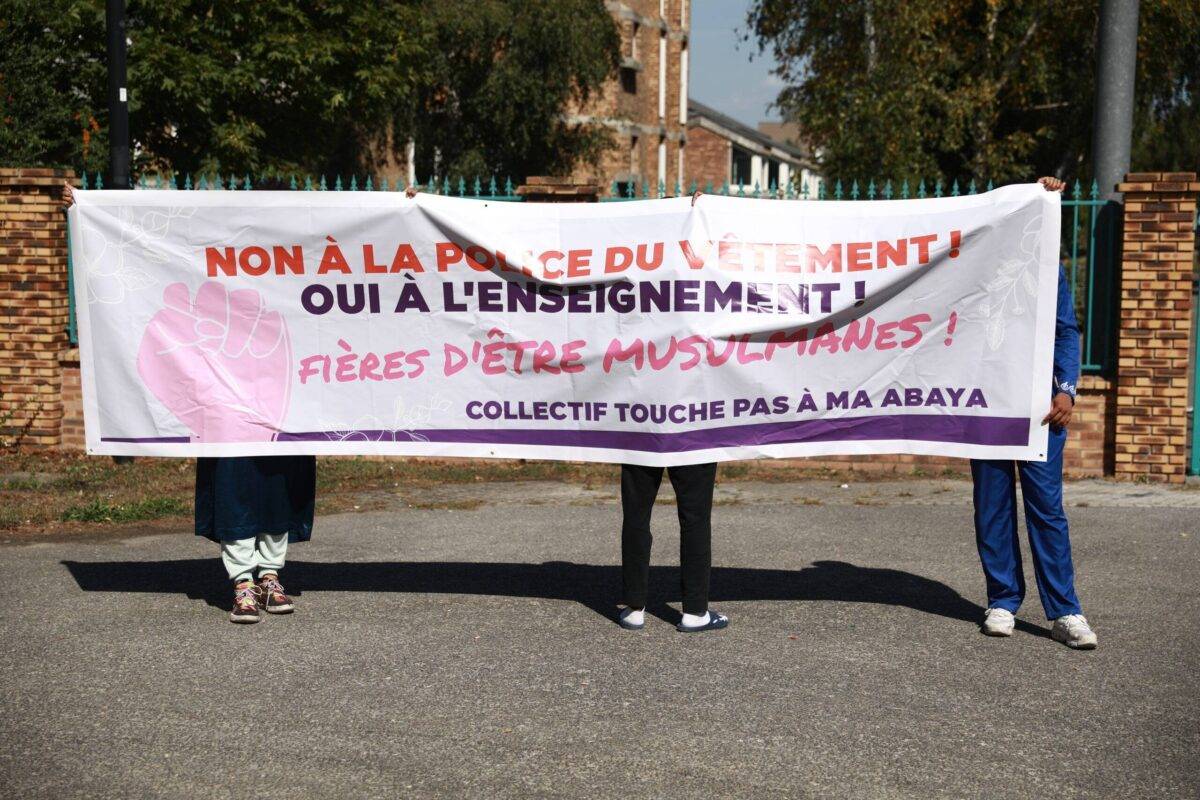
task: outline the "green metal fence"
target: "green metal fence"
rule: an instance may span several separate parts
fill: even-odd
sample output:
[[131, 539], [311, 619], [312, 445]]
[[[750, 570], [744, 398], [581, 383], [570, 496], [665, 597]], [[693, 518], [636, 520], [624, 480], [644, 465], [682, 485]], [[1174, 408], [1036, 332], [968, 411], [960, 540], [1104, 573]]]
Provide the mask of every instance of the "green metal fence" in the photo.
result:
[[[1116, 272], [1115, 227], [1098, 225], [1104, 204], [1095, 181], [1087, 192], [1078, 181], [1064, 196], [1061, 262], [1073, 285], [1082, 335], [1082, 371], [1093, 374], [1109, 371], [1112, 365], [1114, 318], [1111, 312]], [[672, 187], [632, 181], [612, 183], [602, 202], [648, 199], [704, 193], [747, 198], [805, 200], [875, 200], [950, 197], [977, 194], [981, 189], [973, 178], [962, 185], [955, 179], [948, 186], [941, 180], [861, 181], [820, 181], [815, 192], [806, 185], [798, 188], [791, 184], [747, 187], [693, 182]], [[175, 174], [143, 176], [136, 182], [137, 189], [188, 190], [252, 190], [265, 184], [306, 191], [405, 191], [407, 183], [366, 175], [360, 183], [358, 176], [342, 177], [279, 175], [242, 176], [207, 173], [196, 176]], [[522, 202], [510, 177], [503, 180], [443, 176], [417, 184], [423, 192], [477, 200]], [[83, 189], [103, 189], [102, 177], [83, 175], [80, 184]], [[70, 298], [69, 334], [73, 345], [77, 342], [73, 291]], [[984, 192], [996, 187], [988, 180], [983, 188]]]

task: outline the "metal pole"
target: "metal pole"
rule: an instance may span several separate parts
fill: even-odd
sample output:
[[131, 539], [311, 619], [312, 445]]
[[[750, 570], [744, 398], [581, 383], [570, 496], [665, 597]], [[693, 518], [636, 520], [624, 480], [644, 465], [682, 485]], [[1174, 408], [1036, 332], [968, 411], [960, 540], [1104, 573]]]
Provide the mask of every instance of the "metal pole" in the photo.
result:
[[115, 189], [130, 189], [130, 163], [128, 101], [126, 82], [126, 43], [125, 0], [106, 0], [106, 15], [108, 74], [108, 98], [111, 178], [109, 187]]
[[[128, 97], [126, 83], [126, 45], [125, 0], [106, 0], [107, 59], [108, 63], [108, 97], [111, 176], [109, 185], [110, 189], [130, 189], [130, 160], [128, 109]], [[121, 465], [132, 464], [133, 458], [129, 456], [113, 456], [114, 463]]]
[[1137, 47], [1139, 0], [1101, 0], [1100, 9], [1093, 147], [1093, 168], [1101, 199], [1118, 202], [1121, 198], [1115, 187], [1129, 170], [1132, 133]]

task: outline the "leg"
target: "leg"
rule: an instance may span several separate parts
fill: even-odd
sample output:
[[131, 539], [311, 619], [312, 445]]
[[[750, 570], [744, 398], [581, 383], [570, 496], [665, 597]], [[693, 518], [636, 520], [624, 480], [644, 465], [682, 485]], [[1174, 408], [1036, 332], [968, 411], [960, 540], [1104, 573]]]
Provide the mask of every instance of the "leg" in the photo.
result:
[[1057, 619], [1062, 616], [1082, 613], [1074, 586], [1074, 573], [1067, 520], [1062, 501], [1062, 459], [1066, 436], [1066, 430], [1051, 428], [1046, 462], [1019, 462], [1019, 469], [1029, 538], [1038, 590], [1048, 619]]
[[1013, 462], [998, 460], [971, 460], [974, 489], [974, 516], [977, 545], [985, 577], [989, 608], [1001, 608], [1015, 614], [1023, 600], [1025, 588], [1017, 529], [1016, 504], [1016, 489]]
[[258, 570], [258, 581], [257, 586], [260, 606], [270, 614], [282, 614], [291, 613], [294, 609], [294, 602], [286, 593], [278, 578], [285, 561], [289, 535], [285, 532], [278, 534], [260, 534], [257, 538]]
[[662, 478], [662, 468], [622, 464], [622, 506], [623, 514], [622, 537], [622, 572], [625, 605], [632, 609], [643, 609], [646, 603], [652, 538], [650, 524], [653, 507]]
[[252, 537], [221, 542], [221, 557], [230, 579], [237, 583], [252, 580], [257, 562], [256, 539]]
[[222, 559], [230, 579], [234, 582], [234, 595], [233, 604], [230, 614], [230, 621], [238, 624], [257, 623], [260, 618], [257, 590], [253, 582], [253, 575], [257, 559], [254, 537], [220, 542]]
[[257, 570], [259, 577], [269, 573], [278, 574], [285, 564], [286, 555], [288, 544], [288, 533], [278, 534], [260, 534], [256, 539], [256, 547], [258, 559], [257, 564]]
[[680, 532], [682, 607], [685, 614], [702, 616], [707, 612], [711, 569], [711, 524], [712, 504], [717, 464], [709, 463], [668, 468], [668, 473], [676, 493]]

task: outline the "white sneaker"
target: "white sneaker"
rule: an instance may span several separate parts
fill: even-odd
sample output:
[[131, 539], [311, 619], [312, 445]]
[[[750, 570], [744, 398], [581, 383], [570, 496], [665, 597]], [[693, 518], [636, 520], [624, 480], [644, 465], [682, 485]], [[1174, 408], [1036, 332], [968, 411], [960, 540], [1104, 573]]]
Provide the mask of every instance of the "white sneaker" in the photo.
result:
[[1052, 638], [1074, 649], [1081, 649], [1088, 650], [1095, 649], [1097, 645], [1097, 637], [1084, 616], [1080, 614], [1064, 615], [1054, 620], [1051, 633]]
[[1015, 623], [1015, 616], [1006, 609], [995, 607], [986, 609], [982, 630], [986, 635], [1007, 637], [1013, 634]]

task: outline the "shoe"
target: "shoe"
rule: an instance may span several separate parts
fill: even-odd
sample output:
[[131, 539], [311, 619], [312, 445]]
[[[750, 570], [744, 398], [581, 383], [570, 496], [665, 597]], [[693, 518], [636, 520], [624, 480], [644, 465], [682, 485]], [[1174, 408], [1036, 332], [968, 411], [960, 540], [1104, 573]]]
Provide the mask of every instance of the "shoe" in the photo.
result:
[[256, 588], [259, 603], [264, 611], [270, 614], [283, 614], [292, 613], [295, 607], [293, 601], [285, 592], [275, 573], [266, 573], [260, 576]]
[[1012, 635], [1015, 625], [1015, 616], [1005, 608], [991, 607], [986, 610], [982, 626], [982, 632], [990, 636], [1007, 637]]
[[251, 580], [246, 580], [235, 584], [233, 606], [229, 616], [231, 623], [250, 624], [259, 622], [261, 618], [257, 588]]
[[729, 623], [729, 618], [723, 614], [710, 610], [709, 613], [710, 618], [708, 623], [699, 626], [689, 627], [680, 622], [676, 627], [679, 632], [690, 633], [695, 633], [712, 630], [719, 630], [727, 627]]
[[1074, 649], [1088, 650], [1095, 649], [1097, 645], [1097, 637], [1082, 614], [1073, 614], [1060, 617], [1054, 620], [1051, 633], [1052, 638]]
[[645, 626], [643, 615], [643, 621], [639, 623], [632, 622], [629, 618], [635, 609], [623, 608], [619, 613], [617, 623], [623, 628], [627, 630], [643, 630]]

